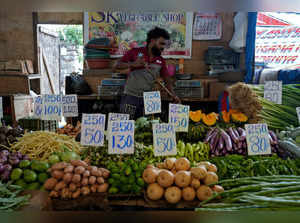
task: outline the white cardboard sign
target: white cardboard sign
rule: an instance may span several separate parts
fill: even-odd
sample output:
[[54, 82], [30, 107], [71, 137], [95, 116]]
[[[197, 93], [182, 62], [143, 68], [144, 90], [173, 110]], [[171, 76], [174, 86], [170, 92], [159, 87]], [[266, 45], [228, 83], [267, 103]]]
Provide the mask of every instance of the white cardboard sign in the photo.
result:
[[62, 102], [62, 96], [60, 95], [43, 95], [42, 98], [42, 117], [41, 115], [42, 120], [60, 120], [62, 115], [62, 105], [61, 100]]
[[282, 81], [266, 81], [264, 87], [264, 98], [268, 100], [277, 104], [282, 104]]
[[169, 123], [174, 125], [176, 133], [177, 132], [188, 132], [189, 118], [189, 111], [190, 107], [185, 105], [175, 104], [169, 104]]
[[173, 124], [168, 123], [164, 123], [160, 124], [157, 123], [153, 124], [153, 135], [154, 151], [154, 155], [157, 156], [163, 156], [176, 155], [177, 153], [176, 138], [176, 134], [175, 129]]
[[62, 112], [64, 117], [77, 117], [78, 115], [78, 102], [77, 95], [62, 95]]
[[81, 139], [80, 141], [82, 145], [91, 146], [103, 146], [105, 137], [104, 138], [105, 122], [105, 118], [106, 118], [104, 114], [83, 114], [82, 117], [81, 135]]
[[134, 152], [134, 131], [135, 127], [134, 122], [133, 120], [125, 120], [123, 121], [112, 121], [111, 123], [111, 127], [108, 140], [108, 153], [111, 154], [133, 154]]
[[161, 113], [161, 96], [159, 91], [153, 91], [151, 92], [145, 92], [143, 93], [144, 101], [144, 107], [145, 115]]
[[262, 155], [271, 154], [271, 147], [269, 138], [268, 133], [269, 135], [267, 124], [247, 124], [245, 125], [246, 135], [247, 145], [248, 151], [248, 155]]

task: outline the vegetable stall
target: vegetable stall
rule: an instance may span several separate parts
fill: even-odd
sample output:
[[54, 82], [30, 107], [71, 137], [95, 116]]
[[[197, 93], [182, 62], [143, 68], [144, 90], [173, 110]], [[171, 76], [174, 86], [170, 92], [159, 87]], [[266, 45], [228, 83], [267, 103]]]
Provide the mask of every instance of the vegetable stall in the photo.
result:
[[[300, 128], [298, 124], [296, 108], [299, 101], [300, 90], [298, 85], [284, 85], [282, 93], [282, 106], [263, 99], [262, 86], [250, 86], [240, 82], [229, 88], [232, 104], [230, 109], [219, 112], [206, 113], [200, 110], [189, 111], [187, 132], [176, 132], [174, 126], [152, 116], [142, 117], [134, 121], [134, 137], [129, 137], [125, 144], [109, 140], [114, 138], [113, 129], [122, 129], [122, 124], [127, 123], [125, 130], [130, 130], [129, 120], [112, 121], [109, 128], [104, 132], [105, 124], [98, 134], [104, 136], [100, 146], [84, 145], [85, 121], [75, 127], [68, 126], [55, 132], [22, 130], [4, 126], [0, 128], [1, 139], [0, 164], [1, 190], [0, 210], [18, 210], [30, 201], [29, 191], [44, 191], [51, 200], [52, 210], [73, 210], [94, 208], [103, 209], [130, 206], [135, 207], [165, 209], [191, 209], [198, 212], [209, 211], [264, 210], [299, 210], [300, 168]], [[266, 123], [268, 128], [263, 132], [268, 140], [254, 141], [249, 136], [255, 132], [251, 126], [259, 126]], [[129, 153], [112, 153], [113, 143], [134, 148]], [[269, 144], [269, 153], [260, 155], [250, 153], [250, 148], [262, 148]], [[246, 88], [248, 100], [241, 100], [239, 97]], [[84, 199], [88, 199], [87, 206], [83, 205]], [[164, 148], [158, 152], [158, 148]]]

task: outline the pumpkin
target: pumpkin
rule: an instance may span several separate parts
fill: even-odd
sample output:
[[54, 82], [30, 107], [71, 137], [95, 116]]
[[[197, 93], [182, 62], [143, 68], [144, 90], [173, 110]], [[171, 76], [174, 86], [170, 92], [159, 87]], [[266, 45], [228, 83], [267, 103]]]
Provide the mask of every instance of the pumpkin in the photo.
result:
[[231, 114], [231, 116], [234, 121], [241, 122], [245, 122], [249, 119], [248, 118], [245, 114], [241, 113], [235, 113]]
[[218, 118], [218, 115], [216, 113], [212, 112], [212, 113], [206, 115], [204, 114], [202, 115], [202, 119], [204, 123], [208, 126], [212, 126], [215, 125]]
[[228, 112], [224, 110], [225, 111], [220, 112], [222, 113], [222, 118], [225, 123], [229, 123], [230, 121], [230, 112]]
[[190, 119], [195, 122], [199, 122], [201, 120], [202, 114], [201, 110], [196, 110], [198, 111], [190, 111], [189, 114]]

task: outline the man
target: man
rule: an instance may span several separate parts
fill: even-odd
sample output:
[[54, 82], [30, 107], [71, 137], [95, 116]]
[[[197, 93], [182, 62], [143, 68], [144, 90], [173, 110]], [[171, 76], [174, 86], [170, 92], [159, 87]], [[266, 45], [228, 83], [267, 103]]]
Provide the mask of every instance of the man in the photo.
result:
[[170, 38], [169, 33], [165, 30], [157, 27], [147, 32], [147, 43], [146, 47], [134, 48], [128, 51], [114, 66], [114, 70], [126, 69], [130, 70], [125, 87], [124, 94], [121, 101], [120, 112], [130, 114], [131, 118], [136, 119], [139, 117], [143, 116], [144, 107], [143, 98], [143, 92], [153, 91], [156, 79], [160, 77], [166, 82], [166, 87], [174, 96], [175, 103], [180, 103], [180, 99], [175, 95], [172, 87], [172, 83], [167, 69], [165, 60], [160, 56], [165, 47], [167, 42]]

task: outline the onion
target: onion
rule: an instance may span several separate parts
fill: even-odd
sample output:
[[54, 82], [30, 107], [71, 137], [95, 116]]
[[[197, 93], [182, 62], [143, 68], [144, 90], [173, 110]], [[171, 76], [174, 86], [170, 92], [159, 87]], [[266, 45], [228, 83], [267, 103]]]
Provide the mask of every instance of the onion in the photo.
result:
[[0, 164], [0, 173], [4, 172], [5, 169], [3, 164]]
[[3, 155], [1, 156], [0, 154], [0, 163], [3, 164], [7, 162], [7, 157]]
[[18, 151], [17, 153], [16, 151], [15, 155], [19, 158], [17, 159], [22, 159], [23, 156], [21, 152]]
[[8, 156], [10, 154], [8, 150], [2, 150], [1, 152], [0, 150], [0, 155]]

